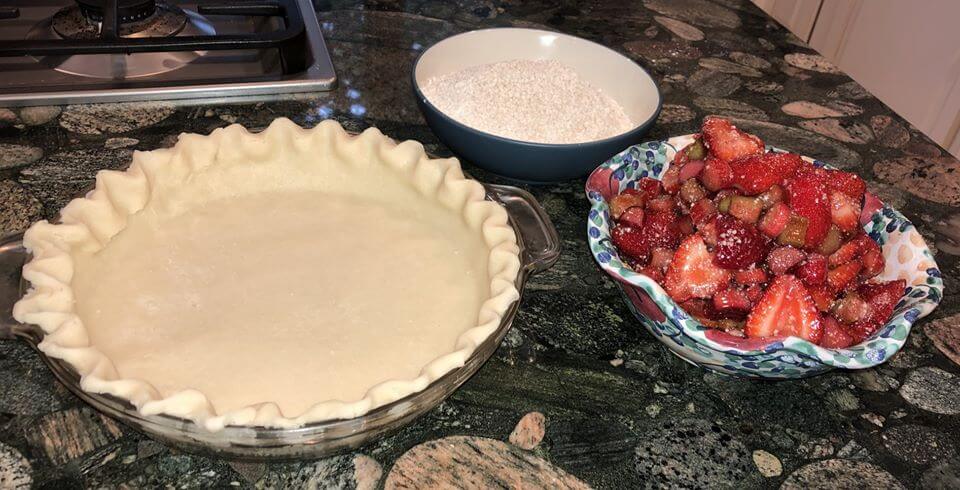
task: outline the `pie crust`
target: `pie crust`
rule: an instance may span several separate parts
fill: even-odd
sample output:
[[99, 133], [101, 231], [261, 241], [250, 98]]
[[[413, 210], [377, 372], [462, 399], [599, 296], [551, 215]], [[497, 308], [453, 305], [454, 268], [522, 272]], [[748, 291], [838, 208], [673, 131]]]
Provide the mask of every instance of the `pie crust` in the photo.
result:
[[317, 421], [353, 418], [418, 391], [465, 362], [478, 345], [498, 328], [507, 309], [520, 297], [515, 285], [520, 268], [518, 241], [503, 207], [486, 199], [483, 186], [464, 176], [456, 159], [430, 159], [417, 141], [396, 143], [373, 127], [354, 137], [332, 120], [305, 130], [285, 118], [256, 135], [236, 124], [205, 135], [183, 134], [174, 148], [135, 153], [127, 171], [99, 171], [94, 190], [64, 207], [57, 225], [40, 220], [25, 233], [23, 243], [32, 256], [22, 272], [31, 287], [14, 308], [15, 320], [40, 326], [46, 334], [38, 348], [48, 356], [66, 361], [81, 375], [81, 389], [127, 399], [144, 415], [165, 414], [192, 420], [214, 432], [228, 425], [290, 428]]

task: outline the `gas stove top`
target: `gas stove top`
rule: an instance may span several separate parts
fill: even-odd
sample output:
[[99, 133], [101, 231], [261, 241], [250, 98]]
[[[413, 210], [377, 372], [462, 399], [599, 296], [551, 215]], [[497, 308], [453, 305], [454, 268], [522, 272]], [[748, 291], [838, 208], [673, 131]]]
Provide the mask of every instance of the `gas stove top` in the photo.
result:
[[228, 1], [130, 0], [29, 0], [12, 0], [0, 3], [0, 105], [32, 105], [193, 98], [208, 98], [331, 90], [336, 84], [336, 76], [310, 0], [232, 0]]

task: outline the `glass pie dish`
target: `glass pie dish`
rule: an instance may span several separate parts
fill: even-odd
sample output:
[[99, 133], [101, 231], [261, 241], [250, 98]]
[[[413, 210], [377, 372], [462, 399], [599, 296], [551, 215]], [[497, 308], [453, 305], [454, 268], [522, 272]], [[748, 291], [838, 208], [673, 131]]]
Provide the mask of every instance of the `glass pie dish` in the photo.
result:
[[[68, 363], [37, 351], [59, 381], [80, 398], [103, 413], [161, 442], [183, 450], [219, 458], [256, 461], [305, 459], [316, 458], [356, 448], [403, 426], [435, 407], [480, 369], [497, 348], [511, 326], [520, 302], [518, 298], [509, 308], [496, 331], [483, 341], [461, 367], [452, 370], [421, 391], [375, 409], [359, 417], [310, 423], [291, 429], [241, 426], [228, 426], [217, 432], [212, 432], [189, 420], [166, 415], [143, 415], [129, 402], [112, 396], [87, 392], [80, 388], [80, 376]], [[532, 195], [518, 188], [498, 185], [486, 185], [486, 199], [501, 204], [509, 214], [509, 221], [517, 236], [522, 266], [515, 283], [517, 290], [522, 293], [527, 277], [550, 267], [560, 255], [560, 243], [556, 231], [545, 212]], [[26, 292], [27, 284], [21, 277], [21, 269], [28, 257], [19, 234], [0, 238], [0, 339], [20, 338], [36, 349], [43, 336], [40, 328], [15, 322], [11, 314], [12, 305]]]

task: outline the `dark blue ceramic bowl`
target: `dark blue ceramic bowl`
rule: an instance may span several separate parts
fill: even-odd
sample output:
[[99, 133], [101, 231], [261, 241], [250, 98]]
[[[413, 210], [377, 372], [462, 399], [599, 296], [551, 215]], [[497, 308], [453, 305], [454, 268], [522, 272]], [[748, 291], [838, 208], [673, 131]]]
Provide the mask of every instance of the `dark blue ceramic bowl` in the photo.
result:
[[[473, 31], [446, 38], [424, 51], [413, 66], [412, 83], [417, 102], [429, 126], [439, 138], [459, 156], [478, 167], [507, 178], [530, 183], [549, 183], [582, 177], [623, 149], [639, 142], [655, 121], [661, 109], [662, 100], [656, 84], [645, 70], [628, 58], [604, 46], [573, 36], [542, 30], [515, 28], [499, 28]], [[429, 78], [457, 71], [468, 67], [515, 59], [555, 59], [569, 65], [583, 78], [618, 102], [635, 124], [631, 130], [606, 139], [574, 144], [544, 144], [510, 139], [473, 129], [444, 114], [425, 97], [419, 86]]]

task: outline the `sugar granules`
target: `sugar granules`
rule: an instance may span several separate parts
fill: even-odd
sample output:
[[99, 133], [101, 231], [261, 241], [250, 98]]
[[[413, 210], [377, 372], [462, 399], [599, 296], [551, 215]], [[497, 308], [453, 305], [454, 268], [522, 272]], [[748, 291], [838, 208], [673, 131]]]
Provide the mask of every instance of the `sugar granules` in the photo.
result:
[[456, 72], [428, 79], [421, 88], [426, 98], [441, 111], [459, 122], [478, 130], [507, 138], [531, 142], [559, 144], [579, 143], [607, 138], [628, 131], [633, 125], [621, 106], [611, 98], [581, 78], [574, 69], [556, 60], [512, 60], [467, 68]]

